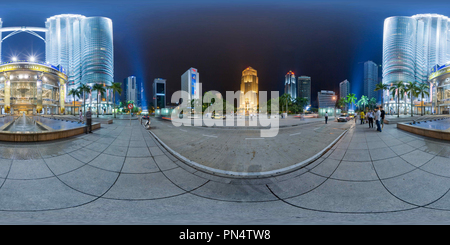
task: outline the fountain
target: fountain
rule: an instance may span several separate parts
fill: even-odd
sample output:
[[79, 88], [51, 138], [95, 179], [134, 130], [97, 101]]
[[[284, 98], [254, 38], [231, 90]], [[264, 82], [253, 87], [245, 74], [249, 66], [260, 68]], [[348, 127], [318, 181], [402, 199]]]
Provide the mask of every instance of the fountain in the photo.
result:
[[424, 119], [422, 122], [418, 121], [413, 121], [413, 123], [398, 123], [397, 128], [416, 134], [433, 138], [444, 140], [450, 140], [450, 117], [443, 115], [438, 115], [430, 117]]
[[[0, 118], [0, 141], [46, 141], [64, 138], [86, 133], [86, 126], [83, 124], [76, 121], [72, 121], [68, 119], [63, 119], [49, 118], [41, 116], [28, 116], [23, 113], [22, 116], [13, 116], [9, 115]], [[92, 123], [92, 129], [96, 129], [100, 128], [100, 123]]]

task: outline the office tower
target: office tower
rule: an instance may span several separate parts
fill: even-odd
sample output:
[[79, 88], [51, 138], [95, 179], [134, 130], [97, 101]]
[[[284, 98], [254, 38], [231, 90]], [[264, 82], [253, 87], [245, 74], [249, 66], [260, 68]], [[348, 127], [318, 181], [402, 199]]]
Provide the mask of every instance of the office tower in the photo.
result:
[[45, 42], [46, 50], [46, 60], [49, 64], [61, 66], [69, 77], [68, 85], [70, 88], [79, 86], [81, 79], [81, 59], [82, 45], [81, 20], [86, 16], [69, 14], [64, 14], [62, 15], [58, 15], [48, 18], [45, 23], [45, 27], [49, 30], [45, 34], [46, 44]]
[[46, 62], [56, 66], [62, 67], [69, 78], [68, 85], [68, 89], [75, 88], [82, 84], [88, 84], [101, 83], [107, 86], [113, 82], [114, 65], [113, 52], [113, 33], [112, 22], [109, 18], [101, 17], [87, 17], [80, 15], [65, 14], [63, 15], [58, 15], [48, 18], [45, 24], [47, 30], [45, 38], [46, 44]]
[[339, 96], [339, 98], [346, 98], [347, 96], [350, 92], [350, 83], [347, 79], [343, 81], [339, 84], [340, 91]]
[[363, 94], [369, 98], [367, 99], [376, 98], [377, 100], [377, 93], [378, 92], [374, 91], [378, 82], [378, 66], [372, 61], [366, 61], [364, 64], [364, 76], [363, 80], [364, 84], [364, 92]]
[[129, 101], [133, 101], [135, 105], [139, 106], [140, 102], [139, 94], [140, 88], [135, 76], [129, 76], [124, 80], [125, 88], [125, 98], [127, 102]]
[[188, 94], [188, 101], [190, 101], [193, 99], [199, 99], [200, 97], [199, 78], [199, 73], [197, 69], [195, 68], [189, 68], [181, 77], [181, 89], [182, 91], [186, 91]]
[[239, 109], [241, 113], [249, 114], [256, 113], [259, 101], [258, 92], [259, 94], [257, 71], [251, 67], [247, 67], [242, 73], [240, 89], [241, 92]]
[[297, 89], [295, 76], [294, 72], [290, 71], [285, 75], [285, 88], [284, 93], [291, 95], [292, 100], [293, 99], [297, 98]]
[[159, 109], [167, 107], [166, 106], [166, 80], [161, 78], [157, 78], [155, 79], [154, 79], [152, 87], [153, 93], [153, 105], [155, 109]]
[[311, 77], [307, 76], [299, 76], [297, 81], [297, 89], [298, 93], [297, 97], [306, 98], [308, 101], [308, 105], [311, 105]]
[[[442, 65], [450, 60], [450, 19], [446, 16], [435, 14], [418, 14], [410, 17], [406, 16], [395, 16], [386, 18], [384, 22], [383, 45], [383, 59], [382, 78], [383, 84], [391, 84], [398, 81], [407, 82], [414, 82], [425, 83], [429, 82], [428, 78], [436, 65]], [[386, 109], [391, 110], [396, 110], [396, 99], [391, 97], [389, 92], [385, 91], [383, 97]], [[404, 99], [401, 103], [401, 107], [408, 109], [410, 105], [409, 99]], [[429, 102], [430, 98], [425, 98], [425, 102]]]
[[318, 94], [318, 102], [319, 112], [319, 116], [324, 116], [327, 112], [329, 116], [333, 116], [336, 109], [335, 107], [336, 103], [337, 97], [335, 94], [335, 92], [331, 91], [321, 90]]

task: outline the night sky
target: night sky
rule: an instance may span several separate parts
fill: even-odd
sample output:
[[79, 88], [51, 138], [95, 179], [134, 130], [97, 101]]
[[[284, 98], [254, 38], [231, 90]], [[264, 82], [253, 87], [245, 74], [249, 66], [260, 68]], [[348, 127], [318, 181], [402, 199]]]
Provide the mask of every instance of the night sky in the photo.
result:
[[[258, 71], [260, 91], [284, 91], [284, 76], [290, 69], [297, 75], [310, 76], [312, 81], [312, 100], [316, 99], [318, 90], [339, 90], [339, 83], [346, 79], [350, 81], [353, 93], [360, 97], [363, 87], [363, 62], [371, 60], [378, 64], [382, 62], [382, 40], [384, 19], [391, 16], [411, 16], [415, 14], [432, 13], [450, 16], [450, 1], [341, 1], [337, 0], [319, 1], [286, 0], [270, 1], [241, 0], [237, 1], [173, 0], [155, 1], [151, 0], [65, 1], [41, 0], [27, 1], [23, 0], [7, 1], [0, 2], [0, 17], [3, 22], [3, 27], [22, 26], [44, 27], [47, 18], [59, 14], [79, 14], [87, 16], [104, 16], [112, 19], [114, 35], [115, 82], [123, 82], [124, 78], [133, 75], [144, 82], [147, 100], [151, 98], [151, 85], [154, 78], [167, 78], [168, 103], [173, 92], [181, 88], [181, 75], [191, 67], [199, 69], [203, 91], [216, 90], [225, 95], [225, 91], [237, 91], [240, 87], [241, 71], [250, 66]], [[2, 60], [7, 62], [13, 54], [24, 60], [29, 54], [35, 54], [41, 62], [45, 60], [45, 47], [41, 40], [31, 35], [22, 33], [5, 40], [2, 47]]]

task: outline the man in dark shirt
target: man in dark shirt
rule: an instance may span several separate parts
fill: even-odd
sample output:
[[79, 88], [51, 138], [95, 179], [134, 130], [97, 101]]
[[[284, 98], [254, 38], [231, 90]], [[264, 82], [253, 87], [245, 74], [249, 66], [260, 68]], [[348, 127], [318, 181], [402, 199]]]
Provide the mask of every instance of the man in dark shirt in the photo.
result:
[[382, 130], [384, 126], [384, 124], [385, 112], [382, 105], [381, 107], [380, 105], [381, 117], [381, 121], [380, 119], [381, 125]]
[[86, 113], [86, 123], [88, 131], [87, 130], [86, 134], [87, 132], [92, 133], [92, 113], [90, 109], [90, 107], [89, 107], [87, 112]]

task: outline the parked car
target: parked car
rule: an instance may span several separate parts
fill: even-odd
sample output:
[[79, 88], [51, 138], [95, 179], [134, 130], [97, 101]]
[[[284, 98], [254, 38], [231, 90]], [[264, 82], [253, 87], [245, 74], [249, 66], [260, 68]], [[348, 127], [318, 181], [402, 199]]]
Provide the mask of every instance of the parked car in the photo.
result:
[[349, 114], [344, 113], [340, 115], [339, 115], [337, 119], [338, 122], [346, 122], [352, 118], [348, 115]]

